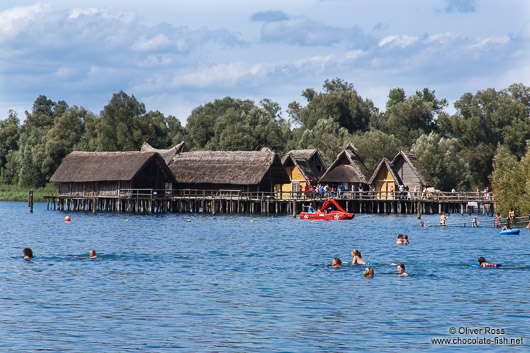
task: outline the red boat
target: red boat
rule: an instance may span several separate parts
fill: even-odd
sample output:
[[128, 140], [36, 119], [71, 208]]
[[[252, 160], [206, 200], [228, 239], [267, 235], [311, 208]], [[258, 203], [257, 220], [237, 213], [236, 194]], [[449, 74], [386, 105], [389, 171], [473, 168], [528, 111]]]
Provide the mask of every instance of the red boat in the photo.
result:
[[[313, 212], [300, 212], [300, 219], [311, 220], [338, 220], [353, 219], [355, 215], [354, 213], [349, 213], [343, 210], [335, 200], [329, 200], [325, 201], [320, 210]], [[332, 207], [332, 203], [338, 209], [329, 211], [327, 210]]]

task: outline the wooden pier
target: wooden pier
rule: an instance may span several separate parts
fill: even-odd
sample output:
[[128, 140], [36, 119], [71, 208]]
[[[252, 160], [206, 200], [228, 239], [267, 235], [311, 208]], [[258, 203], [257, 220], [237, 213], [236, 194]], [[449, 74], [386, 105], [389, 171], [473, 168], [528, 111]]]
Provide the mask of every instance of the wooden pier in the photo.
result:
[[359, 214], [420, 214], [437, 214], [442, 212], [460, 214], [480, 213], [494, 215], [495, 205], [492, 193], [487, 195], [472, 193], [433, 193], [411, 197], [389, 197], [373, 192], [360, 192], [322, 197], [303, 193], [273, 193], [259, 192], [249, 193], [236, 190], [176, 190], [169, 194], [166, 190], [143, 189], [126, 189], [120, 191], [115, 195], [63, 195], [46, 197], [48, 210], [91, 212], [160, 213], [174, 212], [179, 213], [244, 214], [278, 215], [287, 214], [298, 215], [310, 202], [317, 208], [328, 198], [334, 199], [348, 212]]

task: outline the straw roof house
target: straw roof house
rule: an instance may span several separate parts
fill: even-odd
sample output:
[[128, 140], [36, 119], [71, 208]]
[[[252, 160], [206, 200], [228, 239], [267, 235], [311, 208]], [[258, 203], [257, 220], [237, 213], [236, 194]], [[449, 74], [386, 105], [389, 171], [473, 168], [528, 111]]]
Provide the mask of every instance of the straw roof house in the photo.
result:
[[151, 146], [151, 145], [145, 141], [141, 147], [141, 151], [150, 152], [157, 152], [162, 156], [166, 163], [167, 165], [170, 162], [174, 155], [182, 152], [186, 152], [187, 148], [184, 141], [182, 141], [182, 142], [173, 147], [169, 149], [157, 149]]
[[349, 143], [342, 152], [340, 152], [335, 160], [320, 179], [320, 183], [330, 184], [328, 183], [339, 184], [358, 187], [360, 184], [364, 189], [369, 182], [370, 174], [362, 161], [355, 151], [357, 150], [353, 144]]
[[316, 184], [327, 168], [326, 164], [318, 149], [290, 150], [282, 159], [282, 163], [289, 177], [290, 182], [285, 184], [278, 184], [275, 186], [275, 190], [282, 193], [282, 198], [291, 196], [293, 192], [298, 192], [300, 187], [304, 190], [312, 183]]
[[282, 159], [282, 164], [286, 169], [290, 177], [291, 181], [296, 180], [314, 182], [318, 182], [320, 178], [326, 170], [327, 166], [323, 158], [318, 149], [290, 150]]
[[177, 188], [182, 189], [215, 190], [225, 189], [255, 192], [272, 192], [274, 184], [289, 183], [289, 177], [284, 169], [278, 156], [267, 147], [259, 151], [203, 151], [183, 152], [175, 155], [168, 165], [177, 180]]
[[412, 190], [415, 186], [421, 191], [425, 187], [434, 187], [435, 184], [433, 179], [420, 162], [413, 152], [408, 152], [400, 151], [394, 158], [392, 161], [396, 174], [400, 177], [403, 186], [408, 186]]
[[135, 189], [139, 188], [158, 189], [164, 189], [176, 181], [174, 177], [160, 154], [153, 152], [84, 152], [74, 151], [66, 157], [53, 175], [50, 181], [59, 184], [59, 194], [70, 196], [117, 196], [122, 189]]

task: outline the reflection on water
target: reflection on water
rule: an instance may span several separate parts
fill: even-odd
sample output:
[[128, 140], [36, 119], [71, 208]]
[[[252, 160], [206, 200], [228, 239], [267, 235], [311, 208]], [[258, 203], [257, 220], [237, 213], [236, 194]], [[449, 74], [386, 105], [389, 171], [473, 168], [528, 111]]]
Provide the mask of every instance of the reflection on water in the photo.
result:
[[[31, 215], [24, 203], [0, 202], [0, 288], [1, 332], [0, 351], [142, 351], [319, 352], [365, 350], [392, 352], [403, 349], [480, 351], [482, 346], [455, 346], [431, 345], [431, 338], [451, 337], [449, 327], [491, 327], [505, 329], [507, 338], [526, 337], [525, 344], [529, 344], [530, 325], [527, 296], [530, 271], [530, 231], [523, 228], [519, 236], [500, 236], [495, 228], [434, 227], [420, 228], [416, 216], [357, 215], [353, 221], [309, 222], [290, 217], [270, 217], [187, 215], [71, 214], [72, 222], [64, 223], [65, 213], [45, 210], [45, 205], [37, 203]], [[347, 265], [339, 269], [329, 267], [334, 256], [349, 262], [351, 249], [360, 249], [375, 271], [375, 278], [363, 279], [364, 265]], [[480, 256], [505, 267], [497, 269], [484, 269], [472, 267]], [[410, 246], [396, 246], [395, 240], [398, 233], [409, 234]], [[410, 276], [398, 279], [396, 267], [390, 263], [404, 263]], [[30, 262], [22, 260], [23, 247], [32, 247], [35, 256]], [[428, 225], [437, 223], [437, 215], [422, 217]], [[453, 222], [469, 221], [470, 217], [451, 215]], [[93, 248], [99, 253], [96, 259], [88, 259], [88, 251]], [[510, 351], [529, 347], [503, 347]]]

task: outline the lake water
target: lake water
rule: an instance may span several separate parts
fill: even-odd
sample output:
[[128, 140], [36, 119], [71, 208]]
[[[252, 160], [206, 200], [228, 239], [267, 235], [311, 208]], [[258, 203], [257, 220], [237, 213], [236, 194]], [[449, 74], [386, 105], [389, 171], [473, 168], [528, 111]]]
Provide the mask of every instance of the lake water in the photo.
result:
[[[528, 351], [530, 344], [530, 322], [528, 298], [530, 286], [530, 230], [523, 228], [519, 236], [500, 236], [492, 226], [478, 228], [449, 226], [420, 228], [416, 216], [357, 215], [352, 221], [304, 221], [290, 217], [217, 216], [193, 214], [150, 215], [67, 213], [46, 210], [46, 204], [36, 204], [32, 215], [25, 203], [0, 202], [0, 352], [46, 352], [340, 352], [373, 350], [378, 352], [415, 351]], [[349, 262], [351, 249], [359, 249], [375, 270], [375, 278], [363, 279], [364, 266], [357, 265], [334, 269], [329, 266], [334, 256]], [[514, 267], [484, 269], [472, 267], [482, 255], [490, 262]], [[398, 278], [396, 268], [388, 264], [403, 262], [410, 276]], [[395, 240], [398, 233], [409, 234], [410, 246], [396, 246]], [[23, 247], [32, 247], [35, 257], [31, 262], [22, 259]], [[451, 215], [447, 223], [470, 221], [470, 216]], [[432, 339], [458, 339], [455, 345], [433, 344]], [[438, 215], [421, 218], [429, 225], [438, 223]], [[97, 249], [98, 259], [86, 258], [91, 248]], [[522, 344], [508, 346], [504, 340], [522, 339]], [[63, 222], [66, 215], [71, 215], [71, 223]], [[488, 217], [479, 215], [479, 221]]]

